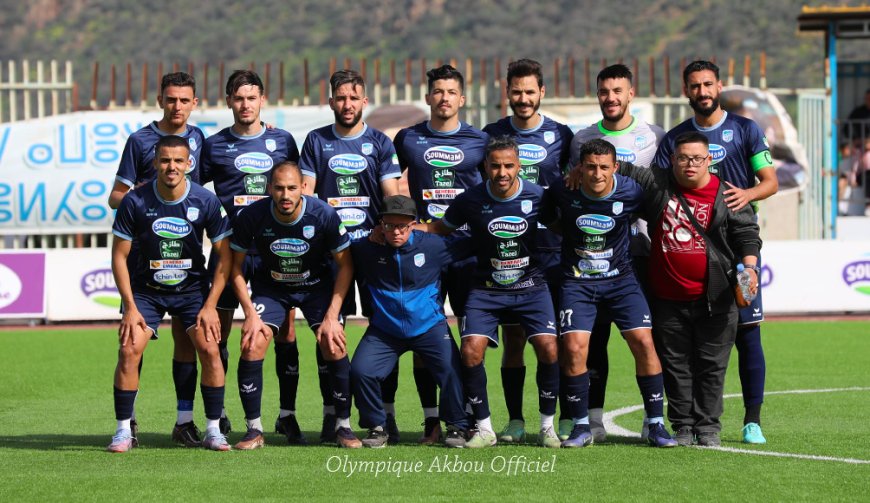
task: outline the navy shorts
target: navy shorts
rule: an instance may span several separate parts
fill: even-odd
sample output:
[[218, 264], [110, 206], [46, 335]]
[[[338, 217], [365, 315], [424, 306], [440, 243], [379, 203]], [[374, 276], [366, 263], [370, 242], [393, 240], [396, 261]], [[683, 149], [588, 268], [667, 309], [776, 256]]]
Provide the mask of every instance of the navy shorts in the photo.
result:
[[266, 324], [274, 327], [276, 331], [286, 319], [288, 310], [292, 308], [300, 308], [310, 328], [314, 331], [320, 325], [329, 306], [332, 296], [332, 288], [318, 288], [308, 291], [283, 291], [279, 288], [261, 287], [253, 284], [252, 301], [262, 321]]
[[186, 331], [196, 325], [196, 319], [208, 294], [207, 290], [184, 293], [170, 293], [134, 292], [133, 295], [136, 306], [148, 326], [153, 331], [151, 339], [156, 339], [160, 322], [167, 313], [171, 316], [180, 318]]
[[559, 315], [561, 333], [576, 331], [591, 332], [594, 325], [599, 308], [607, 308], [613, 321], [621, 332], [639, 328], [652, 329], [650, 308], [634, 275], [629, 274], [612, 280], [603, 280], [588, 282], [583, 282], [567, 279], [563, 283], [561, 294], [562, 302]]
[[[560, 254], [556, 252], [542, 251], [539, 255], [540, 262], [549, 291], [553, 306], [554, 313], [559, 311], [561, 295], [561, 287], [563, 274], [560, 259]], [[509, 313], [504, 318], [502, 326], [516, 326], [520, 324], [517, 318]]]
[[[759, 284], [757, 297], [746, 307], [738, 310], [738, 326], [750, 325], [759, 323], [763, 321], [764, 317], [762, 299], [762, 289]], [[762, 267], [761, 258], [759, 255], [757, 264], [760, 269]], [[760, 274], [758, 278], [760, 284], [761, 279]]]
[[551, 298], [547, 288], [535, 288], [534, 290], [515, 293], [493, 293], [479, 289], [472, 289], [466, 304], [466, 315], [461, 327], [461, 337], [472, 336], [484, 336], [489, 338], [491, 347], [498, 347], [498, 325], [509, 319], [523, 327], [527, 339], [540, 335], [556, 336], [557, 332], [555, 315]]
[[[228, 282], [220, 296], [217, 305], [217, 309], [235, 311], [239, 306], [239, 301], [235, 293], [232, 283]], [[260, 263], [260, 259], [259, 255], [253, 255], [247, 254], [242, 267], [244, 280], [249, 281], [253, 275], [255, 269]], [[213, 278], [218, 261], [219, 260], [213, 250], [209, 260], [209, 276]]]

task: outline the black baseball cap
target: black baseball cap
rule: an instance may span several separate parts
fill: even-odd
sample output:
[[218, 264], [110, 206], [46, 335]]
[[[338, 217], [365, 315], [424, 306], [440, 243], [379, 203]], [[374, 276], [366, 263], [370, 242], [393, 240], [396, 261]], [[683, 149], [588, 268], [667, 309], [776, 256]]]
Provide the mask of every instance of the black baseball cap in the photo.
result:
[[395, 195], [384, 198], [380, 213], [380, 217], [387, 215], [398, 215], [411, 217], [415, 219], [417, 218], [417, 213], [416, 206], [412, 199], [403, 195]]

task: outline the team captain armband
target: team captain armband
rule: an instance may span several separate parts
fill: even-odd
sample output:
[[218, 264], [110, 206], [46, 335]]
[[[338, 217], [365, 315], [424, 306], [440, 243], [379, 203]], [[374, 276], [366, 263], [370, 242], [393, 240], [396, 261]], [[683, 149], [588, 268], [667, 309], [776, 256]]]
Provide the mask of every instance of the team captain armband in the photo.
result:
[[764, 168], [773, 166], [772, 158], [769, 150], [764, 150], [754, 155], [750, 158], [750, 164], [752, 167], [754, 173]]

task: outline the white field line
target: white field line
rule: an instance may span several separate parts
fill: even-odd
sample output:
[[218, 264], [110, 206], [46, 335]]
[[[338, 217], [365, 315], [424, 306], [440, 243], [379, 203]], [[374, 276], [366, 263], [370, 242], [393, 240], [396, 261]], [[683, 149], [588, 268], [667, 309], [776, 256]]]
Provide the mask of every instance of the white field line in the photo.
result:
[[[870, 460], [801, 454], [726, 447], [702, 447], [705, 449], [762, 456], [780, 457], [822, 461], [829, 461], [853, 464], [870, 464]], [[643, 405], [635, 405], [618, 409], [605, 413], [603, 418], [604, 426], [608, 433], [617, 436], [635, 438], [640, 438], [640, 433], [618, 426], [614, 421], [617, 417], [638, 411], [643, 409]], [[818, 389], [786, 390], [765, 392], [765, 395], [774, 395], [797, 394], [870, 391], [870, 387], [851, 387], [847, 388], [832, 388]], [[740, 393], [724, 395], [725, 399], [743, 397]]]

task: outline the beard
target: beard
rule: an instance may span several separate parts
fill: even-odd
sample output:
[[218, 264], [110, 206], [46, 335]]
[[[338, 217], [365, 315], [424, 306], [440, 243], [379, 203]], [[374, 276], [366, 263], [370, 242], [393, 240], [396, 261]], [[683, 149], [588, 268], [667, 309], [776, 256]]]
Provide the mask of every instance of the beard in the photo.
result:
[[350, 129], [356, 126], [360, 122], [362, 115], [362, 110], [359, 110], [353, 117], [351, 120], [347, 121], [344, 120], [343, 116], [340, 112], [334, 111], [334, 115], [336, 123], [346, 128]]
[[531, 112], [526, 115], [520, 115], [518, 109], [521, 104], [514, 103], [510, 103], [510, 107], [515, 115], [523, 119], [527, 119], [535, 115], [538, 110], [540, 106], [540, 101], [536, 101], [532, 106]]
[[620, 106], [618, 111], [614, 115], [609, 116], [602, 114], [605, 119], [612, 122], [617, 122], [623, 119], [627, 111], [627, 106]]
[[715, 97], [711, 99], [711, 103], [709, 107], [705, 107], [701, 106], [698, 102], [692, 99], [689, 99], [689, 103], [691, 107], [695, 112], [695, 113], [705, 117], [711, 116], [716, 109], [719, 108], [719, 97]]

